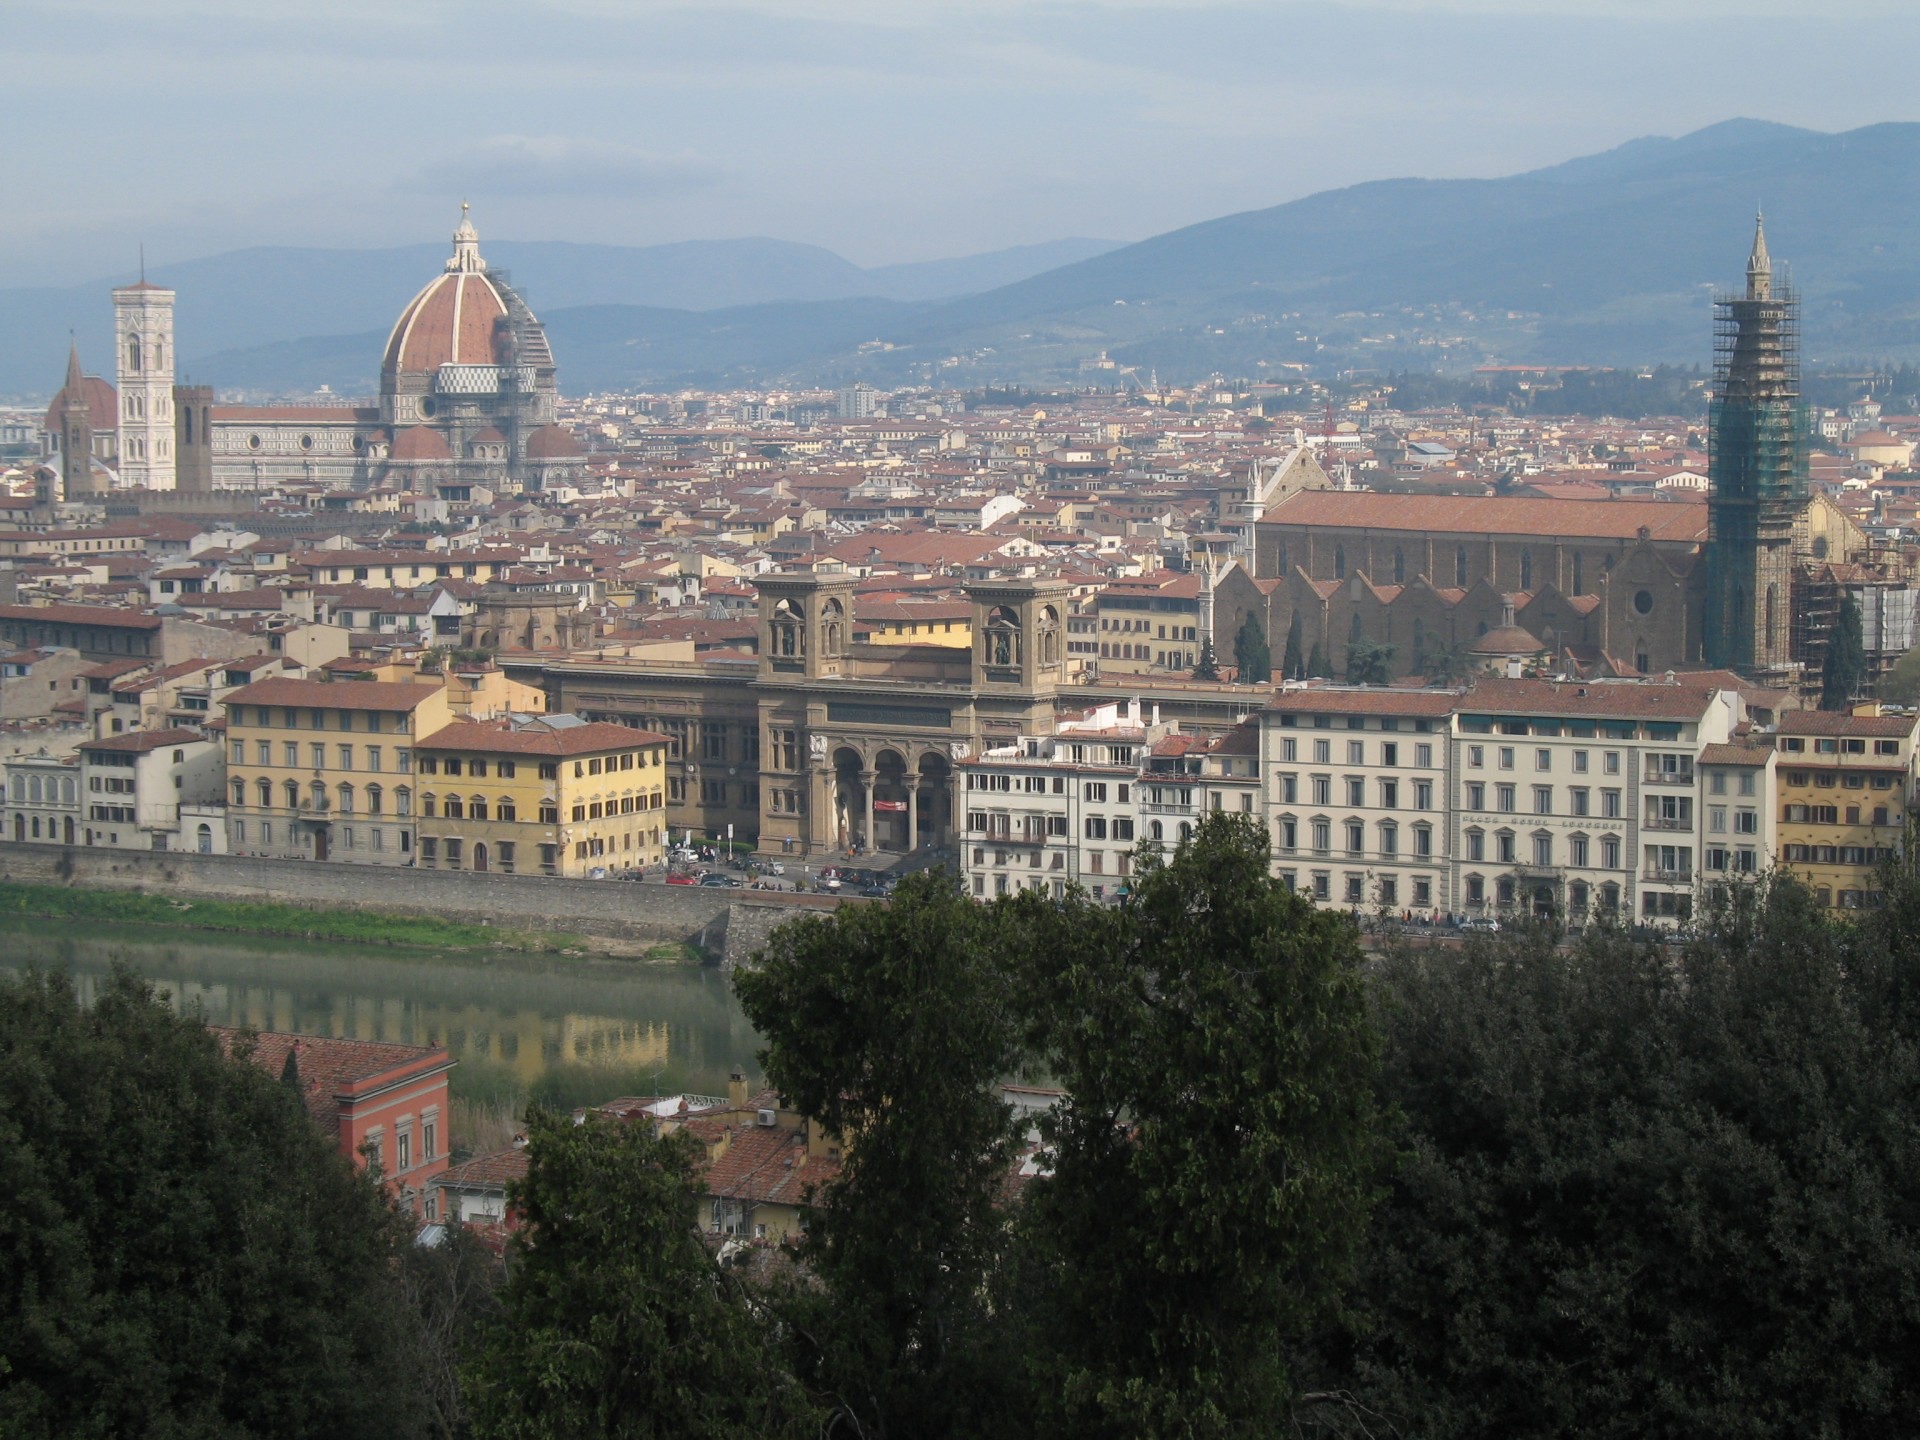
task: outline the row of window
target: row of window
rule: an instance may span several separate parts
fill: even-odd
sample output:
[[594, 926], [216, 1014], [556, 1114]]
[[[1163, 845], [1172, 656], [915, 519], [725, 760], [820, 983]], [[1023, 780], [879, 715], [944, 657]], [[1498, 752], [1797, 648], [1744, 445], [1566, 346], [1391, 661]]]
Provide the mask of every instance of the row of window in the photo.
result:
[[[1868, 754], [1868, 744], [1864, 739], [1845, 737], [1814, 737], [1810, 753], [1823, 754]], [[1782, 752], [1791, 754], [1808, 753], [1809, 748], [1804, 737], [1785, 736], [1777, 741]], [[1873, 740], [1871, 753], [1877, 756], [1898, 756], [1901, 752], [1900, 741], [1891, 739]]]
[[[264, 848], [275, 844], [275, 822], [269, 819], [256, 819], [251, 821], [244, 817], [231, 817], [229, 821], [229, 837], [236, 853], [247, 853], [251, 835], [257, 837], [257, 843]], [[334, 841], [341, 849], [352, 851], [360, 849], [363, 832], [367, 840], [366, 847], [377, 854], [387, 850], [387, 831], [376, 826], [362, 832], [352, 826], [345, 826], [338, 831]], [[398, 853], [411, 854], [413, 837], [410, 830], [398, 830], [396, 842]], [[294, 843], [297, 837], [294, 825], [288, 824], [286, 831], [286, 843]]]
[[[1492, 788], [1493, 806], [1488, 805], [1488, 786], [1486, 782], [1470, 781], [1463, 786], [1464, 808], [1469, 811], [1511, 814], [1518, 814], [1518, 786], [1509, 782], [1495, 783]], [[1599, 815], [1605, 818], [1621, 818], [1624, 791], [1610, 787], [1601, 789]], [[1586, 816], [1592, 814], [1592, 791], [1587, 787], [1568, 787], [1569, 815]], [[1531, 795], [1532, 813], [1538, 815], [1554, 815], [1554, 786], [1533, 786]]]
[[[349, 743], [335, 746], [336, 770], [353, 771], [357, 769], [356, 759], [364, 762], [364, 770], [373, 773], [384, 772], [386, 756], [384, 746], [368, 745], [358, 749]], [[284, 768], [302, 768], [300, 742], [282, 741], [280, 765]], [[307, 748], [308, 769], [327, 769], [328, 746], [322, 742], [309, 742]], [[263, 766], [274, 766], [273, 741], [258, 738], [254, 742], [255, 764]], [[413, 768], [413, 752], [407, 748], [397, 748], [394, 754], [396, 773], [411, 773]], [[230, 762], [237, 765], [246, 764], [246, 740], [236, 739], [230, 742]], [[433, 773], [426, 769], [432, 762], [422, 757], [422, 772]]]
[[[366, 814], [378, 816], [386, 813], [387, 791], [380, 784], [369, 784], [361, 791], [349, 783], [341, 783], [330, 793], [326, 785], [318, 781], [310, 782], [304, 794], [298, 781], [280, 781], [277, 793], [274, 781], [261, 777], [252, 782], [256, 806], [261, 809], [276, 809], [276, 793], [282, 798], [279, 808], [320, 812], [337, 810], [345, 815], [355, 813], [357, 802], [364, 798]], [[407, 817], [413, 814], [413, 792], [403, 785], [392, 792], [396, 816]], [[240, 777], [231, 781], [233, 804], [237, 807], [247, 806], [248, 782]]]
[[[1401, 808], [1403, 793], [1411, 799], [1413, 809], [1424, 811], [1433, 809], [1433, 781], [1413, 780], [1403, 791], [1400, 779], [1383, 777], [1376, 780], [1379, 808], [1394, 810]], [[1299, 776], [1288, 772], [1277, 772], [1278, 799], [1281, 804], [1311, 803], [1317, 805], [1333, 805], [1333, 777], [1322, 775], [1308, 776], [1311, 801], [1302, 802], [1300, 798]], [[1365, 807], [1366, 777], [1343, 776], [1345, 804], [1351, 807]]]
[[[1784, 777], [1788, 785], [1798, 787], [1863, 789], [1892, 790], [1898, 782], [1898, 776], [1892, 773], [1851, 771], [1841, 774], [1831, 771], [1812, 772], [1790, 771]], [[1749, 789], [1741, 793], [1753, 793]]]
[[[1399, 741], [1378, 741], [1379, 765], [1393, 769], [1402, 763], [1402, 747]], [[1411, 763], [1415, 768], [1432, 768], [1434, 763], [1434, 748], [1431, 742], [1416, 742], [1410, 747]], [[1311, 743], [1313, 764], [1332, 764], [1333, 742], [1329, 739], [1314, 739]], [[1366, 765], [1366, 741], [1351, 738], [1346, 745], [1346, 763], [1352, 765]], [[1280, 759], [1281, 763], [1296, 763], [1299, 758], [1299, 743], [1294, 737], [1280, 737]]]
[[[360, 730], [370, 733], [405, 733], [411, 724], [408, 712], [361, 711], [350, 709], [253, 706], [254, 724], [262, 728], [335, 729], [344, 732]], [[242, 712], [250, 707], [235, 705], [232, 719], [235, 724], [245, 723]], [[335, 717], [330, 725], [326, 719], [330, 714]]]
[[1868, 810], [1858, 804], [1841, 807], [1835, 805], [1790, 803], [1782, 806], [1782, 819], [1785, 823], [1836, 824], [1858, 825], [1863, 823], [1884, 826], [1894, 823], [1889, 807], [1882, 805]]

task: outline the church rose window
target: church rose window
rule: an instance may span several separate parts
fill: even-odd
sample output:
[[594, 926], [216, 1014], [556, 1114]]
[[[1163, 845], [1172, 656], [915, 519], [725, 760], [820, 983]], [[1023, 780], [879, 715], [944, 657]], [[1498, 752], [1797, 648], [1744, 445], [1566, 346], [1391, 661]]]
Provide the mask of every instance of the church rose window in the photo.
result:
[[1636, 613], [1644, 616], [1650, 614], [1654, 606], [1654, 598], [1650, 590], [1642, 589], [1635, 592], [1633, 599], [1633, 605]]

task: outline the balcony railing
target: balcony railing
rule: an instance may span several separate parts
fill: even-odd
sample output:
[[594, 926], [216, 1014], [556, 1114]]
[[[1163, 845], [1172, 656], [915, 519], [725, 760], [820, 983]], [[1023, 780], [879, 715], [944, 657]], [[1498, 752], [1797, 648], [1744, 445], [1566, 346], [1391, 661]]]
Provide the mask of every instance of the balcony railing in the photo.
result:
[[1695, 773], [1692, 768], [1676, 771], [1668, 771], [1649, 767], [1643, 773], [1643, 782], [1649, 784], [1659, 784], [1691, 787], [1695, 782]]
[[1645, 821], [1644, 828], [1652, 830], [1673, 831], [1690, 831], [1694, 828], [1692, 819], [1673, 819], [1662, 817], [1650, 817]]
[[1677, 868], [1671, 869], [1648, 866], [1641, 877], [1647, 881], [1692, 883], [1693, 874], [1690, 868]]

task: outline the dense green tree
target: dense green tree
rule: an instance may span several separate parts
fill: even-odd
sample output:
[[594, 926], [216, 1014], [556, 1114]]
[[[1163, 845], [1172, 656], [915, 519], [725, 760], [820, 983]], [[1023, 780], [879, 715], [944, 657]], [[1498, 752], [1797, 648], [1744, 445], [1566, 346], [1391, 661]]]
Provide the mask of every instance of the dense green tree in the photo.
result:
[[1301, 627], [1299, 613], [1296, 609], [1290, 618], [1282, 656], [1282, 678], [1286, 680], [1297, 680], [1306, 678], [1306, 662], [1303, 656], [1301, 641]]
[[788, 1297], [803, 1376], [865, 1435], [936, 1436], [987, 1423], [966, 1418], [995, 1403], [998, 1366], [982, 1367], [973, 1343], [981, 1333], [984, 1279], [1004, 1239], [999, 1203], [1018, 1133], [995, 1083], [1018, 1067], [1020, 1041], [1010, 980], [988, 910], [967, 899], [944, 873], [927, 873], [904, 880], [889, 905], [858, 905], [784, 924], [734, 984], [744, 1011], [767, 1043], [761, 1057], [768, 1078], [797, 1110], [847, 1142], [840, 1175], [823, 1187], [801, 1254], [825, 1290]]
[[511, 1188], [512, 1203], [524, 1222], [513, 1243], [509, 1280], [500, 1294], [501, 1314], [463, 1375], [475, 1436], [534, 1440], [592, 1440], [596, 1437], [726, 1440], [811, 1433], [804, 1397], [770, 1354], [769, 1330], [749, 1297], [707, 1249], [695, 1227], [696, 1174], [705, 1161], [699, 1144], [684, 1131], [659, 1139], [650, 1126], [589, 1115], [584, 1122], [535, 1110], [528, 1115], [529, 1175]]
[[1068, 1098], [1042, 1123], [1053, 1165], [1026, 1187], [1015, 1297], [1029, 1331], [1021, 1348], [1031, 1359], [1038, 1434], [1188, 1437], [1271, 1434], [1298, 1395], [1281, 1353], [1334, 1307], [1365, 1225], [1376, 1167], [1375, 1051], [1354, 931], [1346, 917], [1316, 908], [1269, 874], [1266, 832], [1251, 817], [1214, 814], [1168, 859], [1143, 851], [1126, 906], [1110, 910], [1080, 895], [1059, 902], [1028, 894], [1008, 908], [1036, 976], [1034, 1038]]
[[410, 1234], [371, 1180], [353, 1170], [287, 1087], [243, 1058], [230, 1057], [199, 1019], [180, 1017], [142, 981], [118, 971], [86, 1007], [63, 975], [0, 976], [0, 1276], [0, 1433], [14, 1440], [32, 1437], [391, 1436], [417, 1433], [422, 1417], [408, 1362], [411, 1345], [405, 1295], [395, 1273]]
[[1830, 634], [1822, 672], [1820, 709], [1830, 711], [1845, 711], [1865, 687], [1866, 665], [1860, 610], [1850, 593], [1843, 598], [1840, 610]]
[[1235, 661], [1239, 683], [1268, 684], [1272, 679], [1271, 651], [1264, 624], [1255, 612], [1249, 610], [1235, 636]]
[[1879, 698], [1901, 704], [1911, 704], [1920, 699], [1920, 648], [1909, 651], [1896, 662], [1884, 678], [1878, 688]]
[[414, 1329], [411, 1364], [425, 1397], [430, 1433], [448, 1440], [468, 1434], [469, 1418], [460, 1368], [475, 1356], [485, 1331], [500, 1314], [499, 1289], [505, 1277], [501, 1259], [474, 1231], [459, 1223], [446, 1223], [441, 1243], [411, 1245], [401, 1265], [402, 1281], [412, 1306]]
[[1785, 879], [1733, 896], [1677, 956], [1606, 927], [1565, 948], [1546, 930], [1388, 958], [1378, 980], [1387, 1090], [1406, 1118], [1390, 1199], [1376, 1214], [1362, 1290], [1365, 1319], [1333, 1376], [1397, 1418], [1403, 1433], [1432, 1437], [1853, 1436], [1902, 1434], [1920, 1398], [1920, 1050], [1911, 1001], [1920, 954], [1911, 881], [1885, 914], [1853, 927], [1829, 923], [1803, 890]]
[[1211, 637], [1203, 640], [1197, 661], [1192, 672], [1193, 679], [1217, 682], [1220, 678], [1216, 654]]
[[1307, 676], [1311, 678], [1333, 678], [1332, 665], [1320, 641], [1316, 640], [1313, 644], [1307, 661], [1306, 670]]
[[1362, 636], [1349, 645], [1347, 661], [1347, 682], [1356, 685], [1388, 685], [1392, 678], [1392, 661], [1396, 647], [1371, 640]]

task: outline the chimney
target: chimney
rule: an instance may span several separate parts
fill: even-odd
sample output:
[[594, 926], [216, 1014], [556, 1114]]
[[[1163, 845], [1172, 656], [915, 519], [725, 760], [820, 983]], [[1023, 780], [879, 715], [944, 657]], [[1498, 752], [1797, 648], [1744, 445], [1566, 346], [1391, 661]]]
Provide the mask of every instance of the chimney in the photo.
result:
[[744, 1072], [736, 1066], [730, 1073], [728, 1087], [728, 1100], [729, 1108], [736, 1111], [745, 1109], [749, 1098], [747, 1083]]

